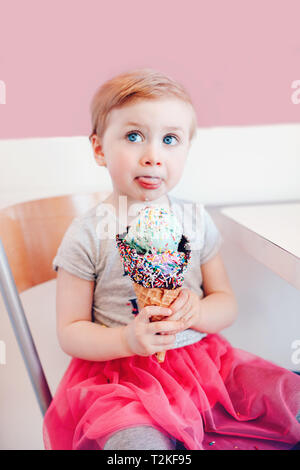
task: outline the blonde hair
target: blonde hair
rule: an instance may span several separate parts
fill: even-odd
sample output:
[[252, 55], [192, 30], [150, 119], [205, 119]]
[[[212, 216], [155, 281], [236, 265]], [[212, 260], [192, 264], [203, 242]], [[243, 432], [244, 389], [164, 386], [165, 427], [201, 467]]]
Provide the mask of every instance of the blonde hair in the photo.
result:
[[192, 117], [192, 124], [189, 137], [191, 141], [196, 134], [197, 128], [197, 116], [191, 98], [183, 85], [163, 73], [147, 68], [143, 68], [123, 73], [105, 82], [95, 93], [92, 100], [90, 109], [91, 113], [92, 129], [89, 139], [95, 134], [102, 138], [106, 128], [108, 115], [112, 109], [134, 102], [140, 99], [153, 99], [169, 97], [176, 97], [191, 105]]

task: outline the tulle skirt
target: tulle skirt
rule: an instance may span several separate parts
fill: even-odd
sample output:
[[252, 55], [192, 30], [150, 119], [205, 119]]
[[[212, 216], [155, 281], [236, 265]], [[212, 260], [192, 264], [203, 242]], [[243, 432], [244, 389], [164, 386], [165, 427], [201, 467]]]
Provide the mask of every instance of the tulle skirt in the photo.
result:
[[135, 355], [131, 357], [99, 362], [95, 362], [74, 358], [70, 362], [44, 418], [43, 429], [45, 449], [78, 450], [85, 449], [102, 450], [106, 437], [124, 428], [146, 425], [153, 426], [169, 437], [181, 442], [187, 450], [220, 450], [291, 449], [300, 439], [300, 425], [298, 421], [300, 408], [300, 376], [252, 354], [233, 347], [220, 335], [213, 334], [191, 345], [167, 351], [165, 362], [159, 364], [154, 356], [144, 357]]

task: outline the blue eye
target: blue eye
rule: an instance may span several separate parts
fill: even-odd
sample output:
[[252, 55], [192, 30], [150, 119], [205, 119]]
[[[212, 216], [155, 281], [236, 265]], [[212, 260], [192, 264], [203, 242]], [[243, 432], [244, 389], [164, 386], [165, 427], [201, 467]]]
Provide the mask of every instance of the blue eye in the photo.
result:
[[140, 135], [136, 132], [131, 132], [129, 133], [125, 136], [130, 138], [128, 139], [132, 142], [135, 142], [134, 138], [131, 138], [131, 136], [135, 136], [138, 135], [138, 136]]
[[175, 136], [171, 135], [167, 135], [166, 137], [165, 135], [164, 142], [168, 144], [170, 143], [170, 140], [167, 142], [165, 142], [165, 139], [172, 139], [173, 137], [176, 141], [177, 139]]
[[[135, 131], [132, 131], [126, 134], [126, 138], [129, 138], [129, 141], [134, 142], [136, 142], [136, 136], [137, 136], [141, 137], [139, 133]], [[173, 139], [178, 140], [175, 136], [171, 135], [166, 135], [163, 140], [165, 144], [171, 145], [169, 144], [173, 145], [176, 143], [171, 144], [172, 140]]]

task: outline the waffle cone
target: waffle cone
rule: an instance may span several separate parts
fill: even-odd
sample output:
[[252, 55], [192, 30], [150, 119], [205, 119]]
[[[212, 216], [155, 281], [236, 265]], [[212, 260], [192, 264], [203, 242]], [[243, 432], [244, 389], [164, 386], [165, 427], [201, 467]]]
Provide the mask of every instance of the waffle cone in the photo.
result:
[[[181, 291], [181, 286], [175, 289], [153, 288], [147, 288], [137, 283], [133, 283], [134, 288], [137, 298], [140, 309], [150, 305], [166, 307], [169, 307], [171, 303], [175, 300]], [[166, 351], [162, 351], [155, 354], [159, 362], [163, 362], [165, 358]], [[153, 315], [150, 319], [151, 322], [156, 321], [160, 321], [165, 317], [162, 315]]]

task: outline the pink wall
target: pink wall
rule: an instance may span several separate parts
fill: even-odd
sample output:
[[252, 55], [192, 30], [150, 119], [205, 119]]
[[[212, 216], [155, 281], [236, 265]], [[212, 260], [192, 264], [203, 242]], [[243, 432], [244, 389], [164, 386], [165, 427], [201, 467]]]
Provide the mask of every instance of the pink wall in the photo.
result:
[[300, 78], [300, 0], [109, 0], [0, 0], [0, 79], [6, 86], [6, 104], [0, 104], [0, 138], [11, 138], [86, 135], [90, 132], [89, 104], [95, 89], [105, 80], [118, 73], [137, 67], [152, 67], [168, 73], [182, 82], [190, 90], [197, 112], [199, 126], [244, 125], [300, 122], [300, 105], [292, 102], [292, 83]]

